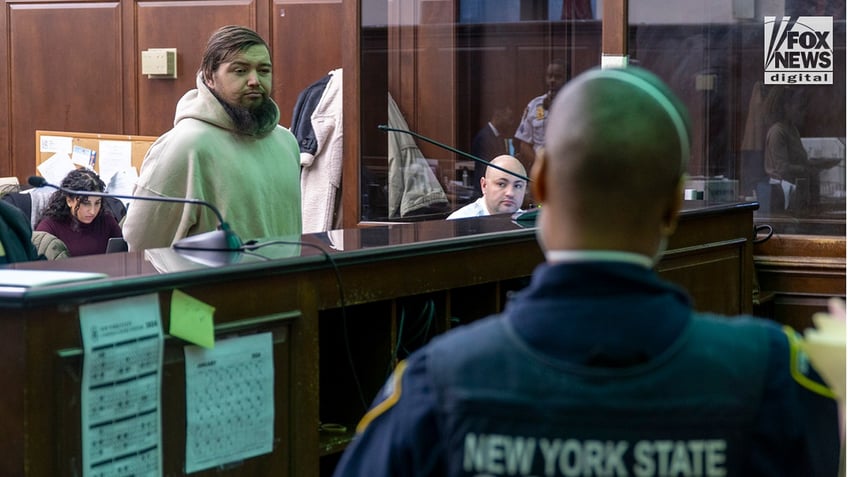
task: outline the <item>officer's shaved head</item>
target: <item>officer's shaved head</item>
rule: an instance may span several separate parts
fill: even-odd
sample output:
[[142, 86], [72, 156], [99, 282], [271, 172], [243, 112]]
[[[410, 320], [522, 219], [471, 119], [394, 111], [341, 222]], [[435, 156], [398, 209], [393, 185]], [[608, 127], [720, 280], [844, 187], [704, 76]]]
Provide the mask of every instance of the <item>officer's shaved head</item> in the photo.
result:
[[[535, 196], [543, 202], [543, 225], [553, 237], [544, 239], [548, 247], [627, 250], [646, 254], [654, 249], [662, 236], [669, 234], [674, 227], [676, 214], [682, 200], [681, 179], [686, 170], [689, 153], [689, 121], [687, 112], [680, 102], [660, 80], [645, 70], [628, 68], [609, 70], [592, 70], [573, 79], [558, 94], [552, 106], [547, 128], [542, 164], [534, 165], [533, 173]], [[549, 242], [558, 240], [559, 235], [563, 241], [558, 245]]]

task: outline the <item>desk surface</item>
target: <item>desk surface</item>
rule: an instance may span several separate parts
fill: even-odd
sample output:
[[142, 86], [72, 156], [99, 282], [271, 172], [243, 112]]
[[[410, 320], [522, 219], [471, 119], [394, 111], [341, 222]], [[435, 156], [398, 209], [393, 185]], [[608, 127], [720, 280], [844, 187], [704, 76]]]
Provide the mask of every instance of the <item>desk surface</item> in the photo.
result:
[[[86, 256], [53, 261], [41, 261], [10, 264], [7, 268], [37, 270], [62, 270], [106, 273], [108, 278], [56, 285], [25, 288], [0, 287], [0, 307], [27, 307], [57, 302], [86, 302], [125, 296], [132, 290], [144, 289], [155, 290], [249, 276], [274, 270], [274, 274], [296, 273], [308, 269], [333, 267], [327, 257], [331, 256], [336, 266], [383, 262], [411, 256], [462, 250], [494, 243], [535, 241], [535, 229], [511, 220], [507, 215], [447, 221], [443, 220], [392, 224], [303, 235], [299, 237], [259, 240], [253, 250], [242, 252], [187, 252], [166, 248], [143, 251]], [[733, 210], [755, 210], [757, 203], [742, 203], [710, 205], [700, 201], [686, 201], [688, 209], [681, 212], [681, 222], [689, 218], [726, 214]]]

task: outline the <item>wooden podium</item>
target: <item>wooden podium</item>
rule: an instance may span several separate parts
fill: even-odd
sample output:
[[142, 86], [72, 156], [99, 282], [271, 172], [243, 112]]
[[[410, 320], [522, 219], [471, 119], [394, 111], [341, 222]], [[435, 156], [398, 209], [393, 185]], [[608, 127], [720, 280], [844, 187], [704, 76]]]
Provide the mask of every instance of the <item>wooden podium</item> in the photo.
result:
[[[273, 243], [252, 253], [234, 253], [194, 258], [170, 249], [81, 257], [58, 261], [13, 264], [11, 268], [93, 271], [107, 274], [109, 278], [42, 287], [0, 288], [2, 354], [5, 364], [0, 372], [4, 396], [0, 409], [4, 430], [0, 438], [0, 475], [69, 476], [81, 473], [80, 376], [83, 357], [79, 306], [145, 294], [158, 295], [163, 330], [168, 333], [171, 294], [177, 289], [214, 307], [217, 338], [271, 331], [274, 338], [275, 433], [273, 452], [191, 475], [266, 476], [313, 476], [330, 473], [358, 421], [397, 361], [436, 334], [501, 310], [510, 292], [522, 288], [543, 256], [535, 241], [535, 229], [522, 227], [503, 216], [474, 219], [412, 223], [303, 235], [300, 245]], [[688, 289], [698, 309], [730, 314], [751, 311], [753, 274], [752, 249], [754, 204], [732, 204], [685, 211], [657, 271]], [[185, 461], [185, 380], [182, 339], [166, 336], [161, 397], [164, 475], [182, 475]]]

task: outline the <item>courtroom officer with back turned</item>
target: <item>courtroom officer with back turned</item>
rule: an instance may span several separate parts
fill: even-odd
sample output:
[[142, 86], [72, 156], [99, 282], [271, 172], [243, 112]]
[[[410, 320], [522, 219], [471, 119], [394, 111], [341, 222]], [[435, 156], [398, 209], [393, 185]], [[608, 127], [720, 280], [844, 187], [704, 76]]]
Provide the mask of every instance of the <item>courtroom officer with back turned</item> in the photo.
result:
[[747, 316], [730, 318], [695, 311], [685, 291], [661, 279], [653, 269], [676, 226], [690, 154], [689, 118], [686, 110], [665, 84], [644, 69], [630, 68], [587, 71], [569, 82], [555, 98], [547, 126], [545, 150], [535, 158], [530, 185], [541, 204], [536, 233], [547, 260], [534, 271], [530, 285], [512, 298], [501, 313], [443, 333], [399, 363], [357, 428], [357, 434], [335, 469], [335, 476], [703, 476], [837, 476], [840, 447], [836, 403], [800, 350], [795, 333], [770, 321]]

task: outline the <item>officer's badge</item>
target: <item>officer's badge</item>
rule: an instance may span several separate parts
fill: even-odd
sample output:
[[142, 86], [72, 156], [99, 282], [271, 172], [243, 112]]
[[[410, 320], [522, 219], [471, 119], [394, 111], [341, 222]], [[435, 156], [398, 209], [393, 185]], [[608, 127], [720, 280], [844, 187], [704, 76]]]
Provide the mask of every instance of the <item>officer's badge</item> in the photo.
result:
[[542, 105], [538, 105], [536, 108], [535, 112], [535, 116], [537, 120], [541, 120], [545, 118], [545, 110]]

